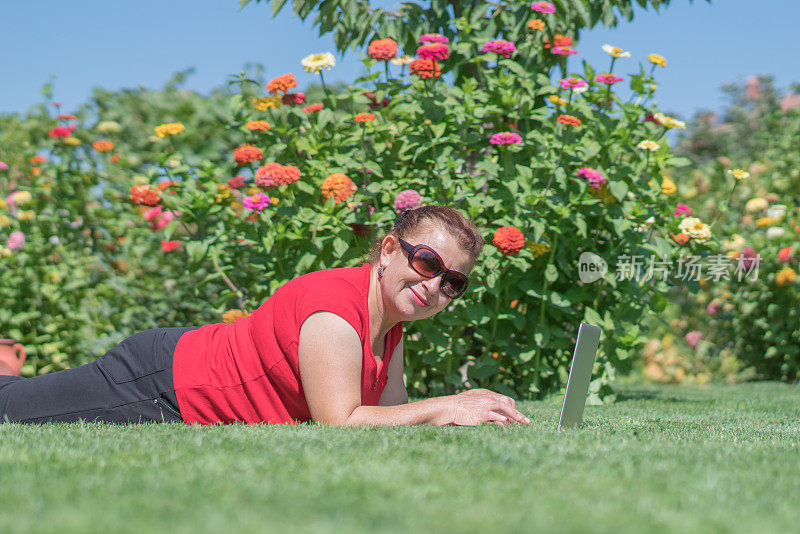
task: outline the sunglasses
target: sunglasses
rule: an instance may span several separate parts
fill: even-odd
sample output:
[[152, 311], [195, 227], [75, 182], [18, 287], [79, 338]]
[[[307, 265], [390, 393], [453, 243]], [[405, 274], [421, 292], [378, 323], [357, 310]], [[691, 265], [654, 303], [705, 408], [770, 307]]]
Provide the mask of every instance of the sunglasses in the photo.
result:
[[402, 239], [398, 239], [402, 248], [408, 255], [409, 266], [416, 272], [424, 277], [431, 278], [442, 275], [440, 287], [443, 294], [452, 299], [460, 298], [466, 290], [469, 282], [467, 276], [457, 271], [446, 269], [442, 260], [438, 254], [431, 248], [424, 244], [412, 245]]

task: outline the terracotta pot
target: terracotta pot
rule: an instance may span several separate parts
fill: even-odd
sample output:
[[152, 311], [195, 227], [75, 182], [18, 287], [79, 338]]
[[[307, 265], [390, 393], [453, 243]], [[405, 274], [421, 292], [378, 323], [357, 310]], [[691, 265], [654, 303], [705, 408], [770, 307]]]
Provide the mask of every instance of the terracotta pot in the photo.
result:
[[20, 376], [20, 370], [26, 358], [26, 354], [23, 346], [11, 339], [0, 339], [0, 375], [9, 375]]

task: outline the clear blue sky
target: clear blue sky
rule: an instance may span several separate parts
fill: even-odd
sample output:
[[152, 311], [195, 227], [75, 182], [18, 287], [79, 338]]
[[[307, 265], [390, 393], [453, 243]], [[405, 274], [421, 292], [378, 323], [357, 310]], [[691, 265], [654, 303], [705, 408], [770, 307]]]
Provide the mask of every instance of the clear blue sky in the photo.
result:
[[[265, 64], [267, 78], [293, 71], [303, 87], [317, 78], [301, 70], [300, 59], [309, 53], [334, 50], [331, 34], [319, 38], [309, 20], [304, 24], [287, 9], [273, 20], [269, 2], [249, 5], [239, 12], [237, 0], [145, 0], [125, 1], [3, 0], [0, 10], [0, 73], [0, 113], [19, 112], [43, 100], [39, 89], [55, 74], [55, 100], [63, 102], [66, 113], [88, 98], [93, 86], [115, 89], [140, 86], [160, 88], [173, 72], [195, 66], [196, 72], [186, 81], [187, 88], [203, 92], [224, 83], [228, 74], [237, 74], [248, 61]], [[575, 59], [586, 59], [598, 69], [607, 69], [608, 56], [599, 49], [607, 42], [631, 51], [633, 58], [618, 61], [617, 75], [635, 71], [636, 61], [656, 52], [668, 59], [667, 69], [658, 71], [660, 108], [687, 118], [698, 108], [718, 109], [724, 100], [719, 86], [755, 74], [773, 74], [780, 88], [800, 79], [800, 32], [796, 31], [800, 15], [800, 3], [793, 0], [754, 1], [718, 0], [709, 5], [702, 1], [675, 0], [659, 13], [638, 9], [635, 20], [613, 29], [598, 28], [583, 34]], [[329, 74], [326, 80], [352, 81], [363, 68], [354, 54], [348, 54]], [[392, 6], [393, 1], [377, 3]]]

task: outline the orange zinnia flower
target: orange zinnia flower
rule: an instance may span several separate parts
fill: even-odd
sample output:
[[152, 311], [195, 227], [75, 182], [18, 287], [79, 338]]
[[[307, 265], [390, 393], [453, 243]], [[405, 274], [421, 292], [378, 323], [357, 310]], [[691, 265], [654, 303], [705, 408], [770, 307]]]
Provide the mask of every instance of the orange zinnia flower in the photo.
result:
[[582, 123], [580, 119], [570, 115], [562, 114], [557, 118], [557, 122], [572, 126], [581, 126]]
[[515, 256], [525, 245], [524, 235], [519, 229], [513, 226], [506, 226], [498, 229], [493, 236], [493, 243], [503, 254]]
[[545, 25], [544, 21], [537, 19], [533, 19], [528, 22], [528, 27], [533, 30], [544, 30], [545, 26]]
[[287, 93], [289, 89], [297, 86], [297, 81], [292, 73], [289, 73], [275, 78], [268, 83], [266, 88], [269, 93], [276, 94], [282, 92]]
[[392, 39], [389, 38], [372, 41], [368, 47], [368, 55], [375, 60], [389, 60], [393, 58], [397, 55], [398, 47], [397, 43]]
[[435, 78], [441, 76], [441, 70], [436, 60], [432, 59], [417, 59], [412, 62], [409, 67], [411, 72], [418, 75], [422, 78]]
[[689, 241], [690, 237], [688, 234], [682, 232], [677, 234], [670, 233], [671, 238], [678, 244], [680, 245], [684, 245]]
[[371, 113], [359, 113], [355, 116], [354, 121], [356, 122], [363, 123], [373, 121], [375, 120], [375, 115]]
[[253, 145], [241, 145], [234, 150], [234, 160], [241, 166], [254, 161], [260, 160], [264, 157], [262, 151]]
[[280, 185], [289, 185], [299, 180], [301, 173], [298, 167], [291, 165], [284, 166], [275, 162], [271, 162], [261, 167], [257, 170], [254, 178], [256, 184], [262, 187], [268, 187]]
[[267, 121], [260, 120], [256, 121], [251, 121], [247, 122], [245, 126], [249, 130], [254, 131], [258, 130], [259, 131], [265, 131], [270, 130], [271, 126]]
[[114, 149], [114, 145], [112, 142], [105, 140], [98, 140], [91, 145], [96, 151], [101, 152], [108, 152]]
[[348, 176], [342, 173], [333, 173], [324, 180], [321, 186], [321, 190], [323, 199], [333, 198], [336, 204], [351, 197], [355, 192], [357, 187]]
[[137, 184], [132, 187], [130, 197], [134, 204], [146, 206], [156, 206], [160, 204], [161, 200], [157, 192], [149, 188], [149, 186], [144, 184]]
[[[572, 38], [565, 36], [561, 34], [555, 34], [554, 39], [554, 46], [561, 47], [570, 47], [573, 42]], [[551, 46], [547, 37], [545, 37], [544, 42], [544, 48], [549, 49]]]

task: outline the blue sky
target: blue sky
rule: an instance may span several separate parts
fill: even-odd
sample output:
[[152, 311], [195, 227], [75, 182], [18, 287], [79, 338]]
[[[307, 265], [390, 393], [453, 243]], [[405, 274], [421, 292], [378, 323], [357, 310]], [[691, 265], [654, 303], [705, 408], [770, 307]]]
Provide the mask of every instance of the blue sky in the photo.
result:
[[[89, 97], [93, 85], [113, 89], [141, 86], [160, 88], [173, 72], [195, 66], [196, 72], [188, 79], [185, 87], [202, 92], [224, 83], [228, 75], [238, 73], [248, 61], [265, 64], [267, 78], [292, 71], [303, 87], [317, 78], [301, 70], [300, 59], [309, 53], [335, 50], [331, 35], [318, 37], [310, 19], [304, 24], [287, 9], [273, 20], [269, 3], [251, 4], [238, 11], [238, 0], [141, 0], [122, 2], [43, 0], [5, 0], [0, 7], [0, 68], [4, 78], [0, 88], [0, 113], [20, 112], [41, 101], [40, 88], [55, 74], [55, 100], [63, 102], [67, 113]], [[800, 40], [796, 25], [800, 17], [800, 3], [789, 0], [766, 1], [719, 0], [709, 5], [702, 1], [675, 0], [659, 13], [638, 9], [634, 21], [612, 29], [599, 28], [583, 33], [576, 58], [588, 60], [596, 69], [607, 69], [608, 57], [600, 48], [605, 42], [631, 51], [633, 58], [619, 61], [614, 73], [633, 72], [649, 53], [659, 53], [668, 59], [667, 68], [658, 71], [658, 100], [662, 110], [689, 118], [697, 108], [718, 109], [725, 100], [719, 86], [755, 74], [772, 74], [781, 88], [800, 81], [800, 61], [796, 61]], [[325, 79], [352, 81], [363, 69], [356, 55], [351, 53], [343, 58], [337, 56], [337, 66]], [[385, 0], [379, 5], [393, 5]]]

